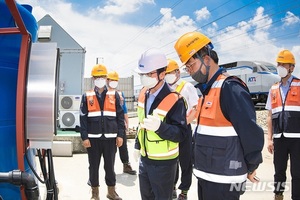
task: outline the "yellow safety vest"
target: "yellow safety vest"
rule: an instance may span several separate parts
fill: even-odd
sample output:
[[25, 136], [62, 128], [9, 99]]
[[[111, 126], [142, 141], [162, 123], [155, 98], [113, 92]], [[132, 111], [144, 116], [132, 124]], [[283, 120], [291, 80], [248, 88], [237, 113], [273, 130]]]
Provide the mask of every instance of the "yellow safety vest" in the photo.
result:
[[[179, 153], [179, 142], [174, 142], [167, 140], [162, 139], [159, 135], [154, 132], [140, 127], [138, 131], [138, 139], [141, 146], [140, 152], [143, 157], [147, 157], [154, 160], [170, 160], [178, 157]], [[153, 112], [157, 112], [160, 118], [163, 122], [168, 112], [178, 100], [180, 98], [179, 94], [172, 92], [164, 98], [158, 106]], [[139, 123], [143, 123], [143, 119], [145, 118], [145, 108], [144, 106], [146, 89], [142, 89], [142, 90], [139, 96], [138, 103], [138, 109], [137, 107], [138, 115]]]
[[186, 81], [184, 80], [176, 87], [175, 91], [179, 93], [180, 93], [186, 83]]

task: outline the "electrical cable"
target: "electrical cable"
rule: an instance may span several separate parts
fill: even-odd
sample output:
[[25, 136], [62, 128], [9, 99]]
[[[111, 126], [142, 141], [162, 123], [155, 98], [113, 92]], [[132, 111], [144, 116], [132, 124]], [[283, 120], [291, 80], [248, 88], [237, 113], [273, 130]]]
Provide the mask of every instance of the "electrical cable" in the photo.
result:
[[[270, 14], [269, 12], [276, 9], [272, 8], [274, 9], [270, 9], [265, 12], [264, 12], [266, 16], [257, 20], [253, 21], [254, 22], [258, 22], [264, 19], [268, 18], [272, 16], [275, 16], [284, 12], [288, 11], [292, 8], [296, 8], [300, 6], [295, 7], [291, 6], [292, 7], [289, 7], [279, 12], [272, 13]], [[241, 22], [242, 21], [246, 21], [252, 18], [252, 16], [250, 17], [248, 17], [233, 23], [228, 25], [225, 26], [227, 27], [221, 28], [216, 30], [216, 32], [219, 32], [229, 27], [237, 24]], [[233, 29], [227, 30], [226, 33], [228, 33], [238, 29], [239, 28], [235, 28]], [[214, 35], [210, 37], [211, 39], [216, 37], [219, 35], [217, 34]], [[246, 26], [249, 24], [245, 24], [240, 26], [238, 27], [240, 28]], [[288, 5], [286, 2], [285, 5]]]
[[29, 149], [28, 147], [25, 152], [25, 157], [29, 166], [31, 170], [35, 176], [41, 183], [45, 184], [46, 182], [46, 180], [42, 180], [38, 174], [37, 173], [29, 159], [27, 154]]
[[50, 186], [53, 190], [54, 200], [57, 200], [58, 198], [58, 189], [57, 189], [55, 177], [54, 172], [54, 168], [52, 156], [52, 151], [51, 149], [47, 149], [48, 164], [49, 174], [49, 178]]
[[[214, 41], [214, 45], [228, 40], [233, 39], [239, 36], [255, 31], [261, 29], [266, 26], [268, 26], [279, 22], [282, 20], [278, 20], [276, 21], [275, 21], [266, 25], [252, 29], [244, 33], [242, 33], [238, 35], [236, 35], [230, 38], [227, 38], [221, 41], [215, 42]], [[271, 16], [273, 16], [280, 14], [289, 10], [292, 8], [295, 8], [293, 9], [300, 7], [298, 3], [297, 6], [294, 5], [287, 8], [286, 9], [276, 13], [271, 14]], [[247, 24], [241, 26], [240, 27], [228, 30], [226, 33], [232, 32], [241, 28], [242, 27], [249, 25]], [[227, 28], [228, 26], [227, 27], [220, 29], [217, 30], [218, 34], [216, 34], [210, 37], [211, 38], [213, 38], [219, 36], [219, 32], [222, 30]], [[270, 17], [270, 15], [268, 15], [264, 17], [254, 21], [252, 22], [258, 22], [269, 17]], [[167, 55], [170, 55], [175, 54], [176, 56], [176, 52], [174, 51], [170, 51], [172, 52], [167, 53]], [[291, 16], [287, 18], [291, 18], [294, 16]], [[288, 5], [286, 2], [285, 5]], [[271, 8], [270, 10], [272, 10]], [[237, 23], [239, 23], [238, 21]], [[271, 37], [270, 39], [272, 39]], [[175, 55], [174, 57], [176, 57]]]
[[[143, 29], [135, 35], [129, 40], [112, 52], [114, 52], [114, 54], [118, 54], [120, 52], [125, 48], [123, 47], [127, 47], [130, 44], [135, 40], [138, 38], [153, 25], [169, 12], [167, 12], [162, 14], [161, 14], [155, 18], [149, 23], [143, 28], [145, 29]], [[180, 0], [176, 2], [171, 6], [172, 10], [174, 8], [182, 2], [184, 0]]]
[[[260, 0], [254, 0], [247, 4], [232, 11], [212, 21], [195, 30], [196, 31], [210, 24], [212, 24], [212, 23], [224, 18], [225, 17], [238, 11], [246, 7], [251, 5], [256, 2]], [[174, 40], [158, 48], [160, 49], [164, 47], [174, 43], [175, 42], [177, 41], [175, 40]], [[215, 9], [219, 8], [229, 2], [230, 2], [230, 0], [224, 3], [219, 6], [218, 6], [213, 10], [217, 10]], [[126, 66], [134, 62], [136, 62], [136, 60], [132, 60], [134, 61], [131, 61], [121, 66]]]
[[[54, 200], [52, 199], [57, 200], [58, 196], [58, 191], [54, 174], [54, 169], [52, 157], [52, 153], [51, 149], [43, 150], [42, 154], [39, 148], [38, 152], [38, 154], [40, 161], [40, 163], [42, 171], [44, 177], [47, 177], [46, 182], [47, 193], [46, 200]], [[45, 161], [45, 156], [49, 157], [48, 158], [48, 167], [49, 173], [47, 173]]]

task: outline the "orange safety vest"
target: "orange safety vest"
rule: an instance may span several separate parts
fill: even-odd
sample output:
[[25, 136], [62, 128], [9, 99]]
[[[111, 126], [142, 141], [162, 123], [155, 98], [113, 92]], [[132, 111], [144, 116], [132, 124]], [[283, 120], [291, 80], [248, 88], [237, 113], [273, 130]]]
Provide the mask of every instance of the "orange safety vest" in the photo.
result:
[[288, 90], [284, 103], [282, 100], [280, 89], [280, 83], [277, 83], [272, 86], [270, 94], [271, 96], [272, 119], [273, 135], [274, 138], [280, 138], [282, 134], [286, 137], [291, 138], [300, 138], [300, 125], [299, 121], [300, 117], [300, 79], [293, 79], [290, 85], [290, 89]]
[[[221, 87], [224, 81], [227, 77], [223, 75], [222, 75], [218, 77], [216, 81], [212, 86], [209, 92], [209, 95], [205, 96], [205, 99], [202, 105], [203, 106], [197, 106], [198, 113], [198, 115], [200, 111], [200, 115], [199, 126], [201, 126], [201, 129], [198, 128], [199, 134], [203, 134], [216, 136], [216, 134], [220, 134], [220, 136], [237, 136], [237, 134], [234, 129], [230, 121], [227, 120], [223, 114], [220, 105], [220, 99]], [[200, 97], [198, 101], [198, 105], [201, 105], [203, 98], [204, 97]]]
[[[116, 120], [116, 98], [115, 96], [116, 92], [114, 91], [107, 91], [105, 98], [103, 111], [101, 111], [100, 105], [97, 98], [95, 91], [88, 91], [86, 93], [88, 112], [88, 118], [105, 117], [110, 117], [109, 121]], [[113, 138], [117, 137], [117, 133], [116, 131], [106, 130], [108, 132], [103, 133], [106, 138]], [[100, 138], [102, 135], [102, 133], [94, 134], [96, 133], [90, 133], [89, 132], [88, 137], [93, 138]]]
[[[242, 150], [239, 150], [240, 152], [233, 153], [237, 147], [236, 145], [240, 146], [237, 134], [231, 122], [226, 119], [221, 109], [220, 100], [221, 88], [227, 76], [220, 74], [212, 86], [208, 94], [203, 98], [203, 96], [199, 98], [197, 107], [198, 125], [196, 129], [195, 156], [198, 159], [195, 159], [194, 174], [198, 177], [212, 182], [223, 183], [240, 183], [246, 180], [247, 176], [247, 169]], [[214, 152], [223, 151], [221, 160], [218, 154]], [[225, 146], [231, 142], [232, 146]], [[196, 140], [198, 136], [200, 140]], [[240, 172], [236, 172], [238, 168]], [[199, 145], [202, 148], [198, 148]]]

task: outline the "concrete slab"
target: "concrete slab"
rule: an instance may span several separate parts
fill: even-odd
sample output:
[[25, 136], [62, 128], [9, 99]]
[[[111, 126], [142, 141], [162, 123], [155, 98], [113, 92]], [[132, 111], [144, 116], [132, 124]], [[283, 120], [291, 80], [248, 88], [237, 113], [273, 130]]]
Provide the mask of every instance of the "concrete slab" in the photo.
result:
[[73, 143], [70, 141], [53, 141], [52, 151], [52, 155], [55, 156], [72, 156], [73, 154]]

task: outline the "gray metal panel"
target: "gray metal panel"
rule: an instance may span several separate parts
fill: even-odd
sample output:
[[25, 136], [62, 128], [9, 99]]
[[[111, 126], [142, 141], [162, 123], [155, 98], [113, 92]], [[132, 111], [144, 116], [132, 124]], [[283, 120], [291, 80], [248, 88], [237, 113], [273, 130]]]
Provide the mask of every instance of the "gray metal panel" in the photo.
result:
[[83, 81], [85, 60], [85, 56], [86, 50], [77, 43], [50, 15], [45, 15], [42, 19], [38, 21], [38, 26], [44, 26], [51, 25], [52, 27], [51, 38], [49, 42], [56, 42], [57, 46], [60, 50], [60, 67], [59, 88], [59, 94], [66, 95], [81, 95], [83, 91]]
[[93, 88], [93, 83], [91, 78], [84, 78], [83, 93], [86, 91], [94, 89]]
[[60, 87], [60, 94], [69, 95], [75, 95], [82, 94], [82, 88], [83, 70], [82, 66], [83, 66], [82, 62], [84, 61], [83, 55], [84, 54], [73, 51], [69, 51], [61, 49], [60, 58], [61, 58], [60, 63], [60, 86], [62, 86], [63, 84], [63, 89]]
[[130, 111], [133, 111], [134, 109], [134, 77], [132, 76], [130, 77], [124, 78], [120, 78], [119, 82], [118, 87], [117, 89], [123, 92], [125, 97], [127, 109]]
[[41, 148], [50, 149], [52, 146], [53, 136], [56, 130], [56, 122], [55, 124], [56, 115], [55, 111], [56, 105], [55, 96], [56, 98], [56, 80], [57, 48], [56, 43], [36, 43], [32, 44], [30, 60], [29, 64], [28, 77], [27, 87], [26, 112], [26, 129], [27, 137], [30, 142], [30, 146], [33, 148]]

